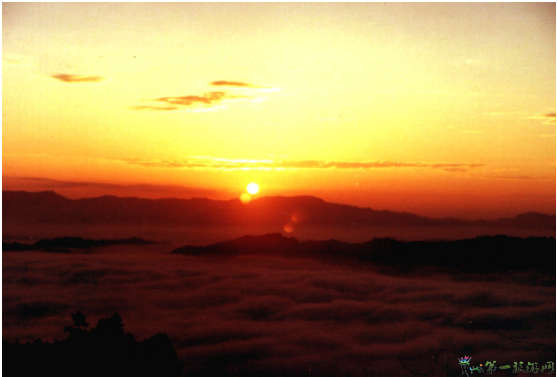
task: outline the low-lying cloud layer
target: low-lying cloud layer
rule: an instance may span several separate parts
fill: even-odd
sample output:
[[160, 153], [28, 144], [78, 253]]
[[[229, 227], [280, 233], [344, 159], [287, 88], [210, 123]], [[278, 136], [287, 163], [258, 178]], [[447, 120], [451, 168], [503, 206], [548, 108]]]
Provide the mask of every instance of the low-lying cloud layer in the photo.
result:
[[10, 253], [3, 256], [3, 338], [8, 341], [64, 338], [62, 328], [69, 323], [71, 313], [82, 310], [90, 324], [117, 311], [121, 314], [126, 330], [143, 339], [159, 332], [167, 332], [185, 367], [186, 375], [353, 375], [410, 376], [437, 368], [433, 375], [442, 375], [446, 357], [449, 375], [461, 375], [456, 357], [471, 355], [477, 364], [497, 360], [497, 365], [511, 364], [515, 361], [548, 362], [555, 352], [549, 347], [555, 344], [555, 287], [528, 285], [498, 280], [495, 276], [485, 275], [477, 282], [464, 272], [453, 278], [440, 275], [420, 277], [382, 275], [359, 267], [337, 266], [304, 259], [290, 260], [270, 257], [206, 258], [166, 254], [173, 246], [156, 245], [147, 247], [112, 247], [87, 254]]
[[49, 76], [59, 81], [67, 83], [96, 83], [104, 81], [104, 78], [100, 76], [87, 76], [68, 74], [59, 74], [55, 75]]
[[275, 160], [232, 159], [201, 157], [191, 157], [185, 160], [123, 160], [131, 165], [138, 165], [146, 167], [169, 168], [192, 168], [226, 170], [279, 170], [302, 169], [371, 169], [394, 168], [408, 168], [442, 170], [449, 172], [466, 172], [472, 169], [484, 167], [484, 164], [437, 163], [424, 163], [381, 161], [363, 162], [320, 161], [316, 160], [293, 161]]

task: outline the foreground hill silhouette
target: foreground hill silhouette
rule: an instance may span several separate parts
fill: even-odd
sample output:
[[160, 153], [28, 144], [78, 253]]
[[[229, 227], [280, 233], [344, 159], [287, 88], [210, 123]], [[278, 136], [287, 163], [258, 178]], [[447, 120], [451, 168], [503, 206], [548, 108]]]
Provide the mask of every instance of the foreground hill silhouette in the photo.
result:
[[86, 239], [79, 237], [62, 237], [58, 238], [41, 240], [30, 245], [16, 242], [9, 243], [7, 242], [2, 242], [2, 251], [35, 251], [58, 252], [70, 252], [70, 248], [81, 249], [89, 249], [99, 247], [118, 245], [146, 245], [155, 243], [155, 242], [145, 240], [141, 238], [134, 237], [125, 239], [104, 239], [98, 240]]
[[269, 234], [262, 236], [247, 236], [206, 246], [185, 246], [171, 251], [178, 254], [201, 256], [217, 256], [260, 255], [294, 257], [314, 257], [325, 259], [366, 262], [382, 266], [396, 267], [403, 271], [415, 271], [428, 268], [442, 268], [452, 270], [459, 270], [465, 273], [477, 273], [525, 271], [533, 271], [546, 275], [555, 276], [556, 250], [556, 238], [538, 237], [522, 238], [503, 236], [487, 236], [455, 241], [440, 241], [434, 242], [422, 241], [402, 242], [387, 238], [377, 238], [365, 243], [347, 243], [334, 240], [324, 241], [305, 241], [301, 242], [294, 238], [285, 237], [280, 234]]
[[530, 212], [509, 219], [468, 221], [449, 218], [445, 219], [433, 219], [408, 213], [376, 210], [326, 202], [318, 198], [308, 196], [286, 197], [264, 197], [253, 200], [247, 204], [243, 204], [238, 199], [223, 201], [198, 198], [188, 199], [155, 199], [123, 198], [112, 196], [72, 200], [63, 197], [51, 191], [34, 193], [19, 191], [2, 191], [2, 212], [4, 224], [89, 224], [191, 226], [273, 225], [282, 229], [283, 225], [291, 221], [304, 226], [330, 226], [344, 228], [350, 228], [370, 226], [411, 227], [472, 227], [495, 228], [514, 228], [554, 230], [556, 225], [555, 216]]
[[64, 331], [70, 335], [63, 341], [45, 342], [39, 339], [31, 343], [24, 344], [3, 342], [3, 349], [2, 353], [3, 361], [2, 371], [7, 376], [15, 376], [32, 377], [50, 375], [59, 377], [82, 376], [88, 377], [99, 376], [165, 376], [169, 377], [182, 375], [183, 365], [178, 361], [178, 357], [167, 336], [161, 333], [140, 342], [136, 341], [133, 335], [124, 331], [121, 317], [116, 313], [109, 318], [100, 319], [96, 327], [89, 331], [85, 330], [88, 324], [84, 315], [80, 312], [71, 315], [75, 325], [65, 327]]

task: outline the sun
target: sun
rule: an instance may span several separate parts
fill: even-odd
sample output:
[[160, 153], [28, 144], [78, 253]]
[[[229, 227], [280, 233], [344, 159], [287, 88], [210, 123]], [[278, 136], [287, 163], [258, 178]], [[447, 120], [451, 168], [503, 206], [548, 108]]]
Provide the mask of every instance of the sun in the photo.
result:
[[248, 193], [253, 195], [259, 192], [259, 188], [258, 184], [254, 183], [250, 183], [249, 185], [248, 183], [247, 189]]

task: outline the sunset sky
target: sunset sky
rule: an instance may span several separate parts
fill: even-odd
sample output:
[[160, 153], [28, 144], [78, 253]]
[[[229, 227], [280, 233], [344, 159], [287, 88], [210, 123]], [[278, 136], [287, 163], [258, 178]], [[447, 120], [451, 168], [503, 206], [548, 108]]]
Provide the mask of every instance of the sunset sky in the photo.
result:
[[259, 196], [282, 195], [314, 195], [329, 201], [379, 209], [411, 212], [431, 217], [496, 218], [531, 211], [555, 213], [556, 158], [555, 119], [556, 87], [555, 3], [416, 4], [370, 3], [307, 4], [97, 3], [3, 3], [2, 166], [3, 190], [53, 190], [70, 198], [104, 196], [239, 198], [251, 181], [260, 186]]

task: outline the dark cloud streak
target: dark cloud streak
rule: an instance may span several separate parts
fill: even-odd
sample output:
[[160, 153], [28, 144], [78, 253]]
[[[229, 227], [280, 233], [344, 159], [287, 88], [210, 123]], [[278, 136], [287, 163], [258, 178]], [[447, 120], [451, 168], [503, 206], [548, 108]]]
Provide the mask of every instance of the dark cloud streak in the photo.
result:
[[155, 99], [154, 101], [166, 103], [171, 105], [188, 106], [194, 105], [199, 103], [207, 105], [211, 105], [222, 101], [226, 99], [234, 99], [239, 97], [232, 95], [219, 91], [215, 92], [204, 93], [202, 96], [192, 95], [176, 97], [163, 97]]
[[54, 75], [50, 76], [50, 77], [62, 82], [69, 83], [97, 83], [105, 80], [103, 79], [105, 78], [98, 76], [86, 76], [67, 74], [56, 74], [58, 75]]
[[221, 91], [215, 91], [211, 92], [205, 93], [201, 95], [192, 95], [172, 97], [162, 97], [150, 100], [150, 102], [155, 102], [163, 104], [167, 106], [156, 106], [152, 105], [144, 106], [134, 106], [130, 107], [131, 110], [142, 111], [175, 111], [197, 109], [209, 109], [219, 105], [228, 100], [233, 100], [250, 99], [252, 97], [236, 95]]
[[233, 81], [220, 80], [218, 81], [214, 81], [210, 83], [210, 85], [215, 86], [219, 86], [238, 87], [258, 88], [260, 87], [258, 87], [248, 83]]
[[[148, 105], [146, 106], [130, 106], [129, 109], [137, 111], [178, 111], [182, 110], [211, 109], [225, 102], [247, 100], [257, 100], [262, 98], [256, 92], [263, 90], [276, 90], [272, 88], [262, 87], [243, 82], [219, 80], [210, 83], [209, 85], [215, 87], [226, 87], [231, 88], [225, 91], [212, 91], [203, 93], [199, 95], [191, 95], [162, 97], [145, 100], [146, 101], [158, 104], [164, 104], [165, 106]], [[243, 88], [241, 95], [236, 92]], [[237, 89], [234, 93], [234, 88]]]

